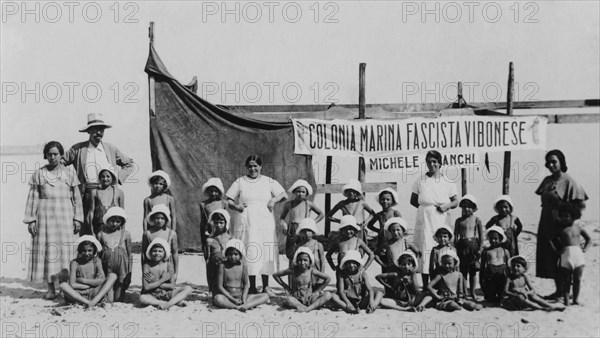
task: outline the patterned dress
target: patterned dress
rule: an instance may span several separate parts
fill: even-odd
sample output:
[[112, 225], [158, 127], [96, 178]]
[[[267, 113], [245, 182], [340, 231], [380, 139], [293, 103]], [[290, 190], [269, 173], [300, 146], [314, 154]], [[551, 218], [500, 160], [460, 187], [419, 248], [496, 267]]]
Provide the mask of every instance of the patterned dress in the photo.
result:
[[65, 167], [59, 164], [54, 169], [50, 170], [45, 166], [35, 171], [29, 182], [30, 188], [25, 210], [24, 223], [37, 222], [38, 230], [32, 241], [32, 251], [28, 268], [28, 279], [37, 282], [52, 282], [52, 276], [64, 269], [69, 269], [71, 260], [76, 257], [76, 238], [73, 232], [73, 220], [83, 222], [83, 212], [80, 192], [78, 188], [79, 182], [73, 166]]

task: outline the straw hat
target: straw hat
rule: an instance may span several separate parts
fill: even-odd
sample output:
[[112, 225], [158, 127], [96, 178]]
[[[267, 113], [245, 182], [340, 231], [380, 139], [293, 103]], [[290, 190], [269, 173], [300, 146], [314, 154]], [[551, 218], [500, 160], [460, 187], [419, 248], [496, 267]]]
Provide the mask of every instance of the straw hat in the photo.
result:
[[405, 251], [399, 256], [397, 261], [395, 262], [394, 262], [397, 267], [399, 264], [400, 259], [404, 256], [410, 256], [413, 260], [415, 264], [415, 270], [418, 269], [419, 265], [419, 261], [416, 255], [410, 250], [406, 250], [408, 251]]
[[300, 235], [301, 230], [309, 230], [316, 234], [318, 233], [318, 231], [315, 220], [311, 218], [303, 218], [299, 223], [298, 227], [296, 231], [296, 235]]
[[475, 209], [477, 209], [477, 203], [476, 199], [473, 195], [469, 194], [465, 194], [460, 200], [459, 203], [459, 207], [463, 201], [469, 201], [475, 205]]
[[393, 224], [399, 224], [402, 229], [404, 233], [406, 233], [408, 228], [408, 224], [407, 221], [400, 217], [395, 217], [391, 218], [386, 221], [384, 226], [387, 231], [389, 231], [389, 227]]
[[347, 250], [345, 254], [341, 261], [340, 265], [343, 269], [344, 264], [349, 261], [355, 261], [361, 266], [363, 265], [362, 258], [360, 252], [356, 250]]
[[159, 204], [154, 206], [150, 212], [146, 217], [146, 220], [145, 220], [147, 224], [154, 225], [154, 223], [152, 220], [152, 216], [158, 213], [163, 213], [167, 219], [166, 225], [167, 224], [169, 224], [171, 220], [170, 215], [170, 211], [168, 207], [164, 204]]
[[226, 244], [225, 248], [223, 252], [223, 256], [225, 254], [229, 248], [234, 248], [240, 252], [241, 256], [241, 258], [244, 258], [246, 254], [245, 246], [243, 242], [244, 241], [242, 241], [238, 239], [230, 239]]
[[497, 204], [501, 201], [506, 201], [509, 205], [512, 211], [512, 209], [514, 209], [511, 197], [508, 195], [501, 195], [494, 201], [493, 206], [494, 210], [498, 213]]
[[92, 243], [93, 243], [97, 250], [97, 254], [98, 253], [102, 251], [102, 246], [99, 241], [94, 237], [96, 236], [88, 235], [84, 235], [79, 238], [76, 243], [77, 244], [77, 248], [79, 248], [79, 245], [83, 242], [88, 241]]
[[300, 187], [304, 187], [307, 189], [308, 195], [312, 195], [313, 191], [311, 186], [307, 181], [300, 179], [296, 181], [295, 181], [291, 187], [289, 188], [288, 192], [293, 193], [295, 189], [299, 188]]
[[438, 232], [443, 229], [447, 231], [450, 235], [450, 238], [448, 239], [452, 240], [453, 236], [453, 231], [450, 227], [446, 225], [441, 225], [443, 226], [438, 227], [435, 232], [434, 234], [434, 238], [435, 240], [438, 236]]
[[362, 188], [361, 184], [358, 180], [354, 179], [349, 179], [351, 180], [348, 180], [347, 184], [344, 185], [342, 189], [344, 193], [348, 190], [352, 190], [356, 191], [359, 195], [362, 195]]
[[301, 254], [306, 254], [309, 256], [311, 264], [310, 262], [311, 267], [313, 265], [315, 261], [314, 256], [312, 252], [309, 248], [300, 246], [294, 254], [292, 263], [293, 265], [297, 265], [297, 256]]
[[399, 198], [397, 192], [394, 190], [390, 188], [385, 188], [378, 193], [378, 197], [379, 196], [383, 193], [388, 193], [392, 195], [393, 201], [392, 205], [397, 205], [398, 203]]
[[226, 229], [230, 222], [230, 216], [228, 212], [224, 209], [217, 209], [210, 213], [210, 214], [208, 217], [208, 221], [212, 224], [213, 224], [212, 219], [213, 215], [216, 214], [220, 214], [225, 218], [226, 224]]
[[220, 191], [222, 195], [225, 194], [224, 187], [222, 182], [220, 178], [210, 178], [202, 187], [202, 192], [205, 193], [208, 188], [212, 186], [216, 188]]
[[165, 171], [161, 170], [158, 170], [154, 172], [148, 177], [148, 184], [152, 189], [152, 183], [151, 185], [150, 181], [153, 177], [158, 176], [164, 179], [166, 183], [166, 188], [169, 188], [171, 185], [171, 181], [169, 176]]
[[116, 206], [112, 206], [114, 207], [110, 207], [104, 215], [102, 220], [104, 224], [107, 224], [108, 220], [112, 217], [113, 217], [117, 216], [123, 218], [125, 224], [127, 217], [125, 210], [123, 208]]
[[151, 242], [146, 251], [146, 257], [147, 259], [151, 259], [151, 255], [150, 254], [153, 247], [158, 244], [162, 246], [165, 252], [165, 259], [169, 259], [171, 253], [171, 249], [169, 243], [165, 240], [161, 238], [156, 238]]
[[87, 132], [87, 130], [91, 127], [98, 126], [102, 126], [105, 128], [111, 128], [112, 126], [105, 123], [104, 120], [103, 114], [99, 113], [91, 113], [87, 115], [87, 125], [78, 131], [81, 132]]
[[357, 221], [355, 217], [351, 215], [344, 215], [340, 220], [340, 230], [348, 226], [349, 226], [353, 227], [356, 231], [360, 231], [362, 229], [357, 225]]
[[485, 233], [486, 237], [488, 237], [490, 232], [495, 232], [499, 233], [502, 238], [501, 243], [502, 243], [506, 242], [507, 238], [503, 229], [500, 227], [496, 225], [494, 225], [487, 229]]

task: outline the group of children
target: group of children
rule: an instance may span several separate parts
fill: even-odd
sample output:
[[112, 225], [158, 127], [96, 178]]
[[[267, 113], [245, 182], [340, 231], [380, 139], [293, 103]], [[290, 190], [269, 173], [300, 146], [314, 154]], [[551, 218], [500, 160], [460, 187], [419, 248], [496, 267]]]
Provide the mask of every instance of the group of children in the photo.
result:
[[[364, 201], [359, 181], [352, 180], [343, 188], [346, 199], [340, 202], [326, 215], [309, 199], [313, 189], [305, 180], [297, 180], [288, 191], [295, 197], [285, 204], [281, 217], [281, 226], [286, 237], [286, 254], [290, 263], [288, 267], [272, 275], [285, 291], [284, 306], [303, 312], [314, 310], [327, 304], [351, 313], [364, 309], [369, 314], [380, 306], [390, 309], [420, 311], [429, 306], [446, 311], [482, 309], [475, 295], [475, 279], [477, 272], [486, 301], [499, 303], [507, 309], [533, 309], [559, 310], [565, 308], [548, 302], [536, 294], [526, 274], [528, 261], [518, 253], [518, 236], [522, 229], [521, 221], [513, 213], [513, 205], [509, 196], [502, 195], [493, 203], [496, 214], [485, 226], [474, 213], [477, 209], [476, 199], [471, 195], [464, 195], [459, 203], [463, 215], [456, 220], [454, 229], [441, 225], [435, 233], [436, 247], [430, 252], [422, 252], [406, 238], [409, 225], [395, 208], [399, 195], [392, 189], [382, 189], [378, 197], [382, 210], [377, 213]], [[81, 236], [77, 244], [78, 257], [71, 263], [69, 281], [60, 284], [67, 300], [93, 306], [104, 301], [122, 301], [131, 281], [132, 259], [130, 233], [124, 229], [127, 217], [123, 207], [123, 194], [115, 185], [116, 179], [110, 170], [102, 170], [93, 213], [95, 236]], [[212, 177], [201, 189], [208, 198], [200, 204], [201, 215], [200, 228], [208, 284], [215, 306], [245, 311], [269, 301], [270, 294], [250, 294], [249, 274], [246, 267], [244, 243], [230, 235], [230, 220], [222, 181]], [[179, 266], [174, 198], [168, 193], [170, 182], [168, 174], [160, 170], [151, 175], [148, 182], [153, 194], [144, 200], [144, 217], [142, 247], [142, 287], [140, 303], [166, 309], [183, 301], [193, 290], [188, 286], [175, 288]], [[578, 217], [576, 210], [566, 205], [557, 210], [565, 228], [556, 240], [556, 249], [567, 253], [570, 247], [581, 246], [579, 235], [585, 238], [585, 249], [591, 244], [587, 233], [575, 221]], [[573, 279], [573, 302], [577, 304], [583, 267], [566, 258], [561, 263], [564, 273], [565, 304], [568, 304], [569, 287]], [[316, 224], [325, 217], [339, 224], [339, 237], [334, 240], [326, 254], [323, 246], [315, 237], [318, 233]], [[384, 292], [373, 290], [366, 272], [373, 261], [381, 265], [382, 273], [374, 277], [384, 288]], [[325, 272], [325, 260], [336, 274], [336, 292], [325, 291], [331, 279]], [[430, 274], [431, 281], [419, 289], [418, 272]], [[429, 271], [419, 270], [419, 258], [429, 254]], [[343, 216], [338, 219], [333, 216], [341, 209]], [[372, 215], [365, 219], [364, 211]], [[490, 245], [484, 246], [484, 237]]]

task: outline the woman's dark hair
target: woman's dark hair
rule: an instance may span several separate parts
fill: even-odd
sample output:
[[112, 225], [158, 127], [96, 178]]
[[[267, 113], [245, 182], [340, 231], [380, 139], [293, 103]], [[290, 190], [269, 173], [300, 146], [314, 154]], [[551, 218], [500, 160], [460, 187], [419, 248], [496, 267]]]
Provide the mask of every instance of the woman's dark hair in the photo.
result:
[[563, 172], [567, 172], [567, 166], [565, 156], [560, 150], [556, 149], [549, 151], [545, 156], [546, 165], [544, 166], [548, 167], [547, 161], [548, 162], [550, 157], [555, 155], [558, 159], [560, 163], [562, 173]]
[[84, 250], [82, 249], [87, 246], [91, 246], [93, 248], [93, 252], [95, 256], [97, 252], [97, 248], [95, 244], [90, 241], [84, 241], [80, 243], [77, 248], [77, 252], [80, 253]]
[[62, 145], [57, 141], [51, 141], [47, 143], [46, 143], [43, 149], [43, 155], [45, 160], [47, 154], [50, 150], [51, 149], [55, 147], [57, 148], [61, 156], [64, 155], [64, 149]]
[[258, 165], [262, 166], [262, 159], [257, 155], [252, 155], [248, 157], [245, 162], [245, 166], [248, 167], [248, 166], [251, 161], [255, 161]]
[[437, 160], [441, 167], [442, 161], [442, 157], [441, 153], [435, 150], [431, 150], [426, 153], [426, 160], [431, 157]]

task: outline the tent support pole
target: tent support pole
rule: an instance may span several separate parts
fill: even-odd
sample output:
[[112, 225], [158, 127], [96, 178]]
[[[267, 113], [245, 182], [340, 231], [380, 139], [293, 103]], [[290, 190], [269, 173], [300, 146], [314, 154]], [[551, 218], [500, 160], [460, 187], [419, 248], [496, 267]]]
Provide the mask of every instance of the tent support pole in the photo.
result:
[[[513, 113], [513, 103], [514, 81], [514, 71], [513, 62], [510, 62], [509, 65], [508, 88], [507, 97], [507, 115], [512, 117]], [[503, 187], [502, 191], [503, 195], [508, 195], [509, 193], [510, 178], [511, 158], [511, 151], [505, 151], [504, 154], [503, 182]]]

